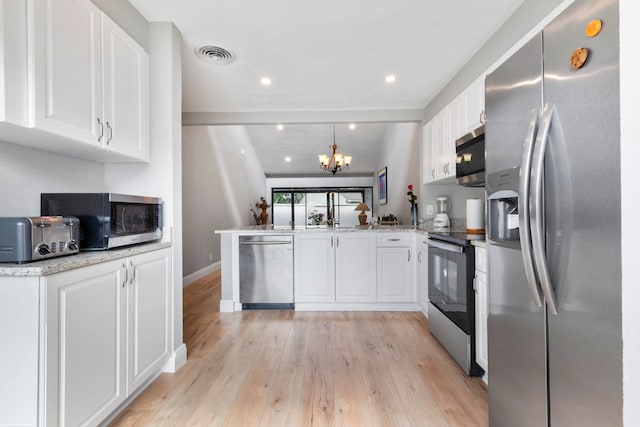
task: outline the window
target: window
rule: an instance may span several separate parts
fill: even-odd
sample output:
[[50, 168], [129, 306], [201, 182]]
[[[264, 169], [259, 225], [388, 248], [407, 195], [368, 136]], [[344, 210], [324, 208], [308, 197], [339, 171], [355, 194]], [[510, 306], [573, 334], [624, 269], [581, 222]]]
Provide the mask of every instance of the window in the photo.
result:
[[[327, 188], [295, 188], [291, 189], [273, 188], [272, 193], [272, 216], [274, 226], [289, 226], [294, 225], [300, 227], [326, 226], [330, 215], [330, 210], [333, 206], [335, 221], [343, 226], [354, 226], [359, 224], [358, 217], [360, 212], [354, 210], [359, 203], [364, 201], [367, 205], [372, 206], [372, 187], [351, 187], [345, 188], [339, 187]], [[318, 218], [322, 218], [319, 224], [309, 217], [313, 214]]]

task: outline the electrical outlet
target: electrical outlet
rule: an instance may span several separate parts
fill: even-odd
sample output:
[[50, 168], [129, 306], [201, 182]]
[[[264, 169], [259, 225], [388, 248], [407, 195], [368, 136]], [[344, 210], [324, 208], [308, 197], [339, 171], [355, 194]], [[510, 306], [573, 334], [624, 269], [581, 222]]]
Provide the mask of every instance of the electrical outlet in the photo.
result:
[[431, 216], [433, 216], [434, 212], [434, 205], [430, 204], [427, 204], [426, 207], [426, 215]]
[[212, 253], [209, 253], [209, 260], [212, 261], [213, 260], [213, 256]]

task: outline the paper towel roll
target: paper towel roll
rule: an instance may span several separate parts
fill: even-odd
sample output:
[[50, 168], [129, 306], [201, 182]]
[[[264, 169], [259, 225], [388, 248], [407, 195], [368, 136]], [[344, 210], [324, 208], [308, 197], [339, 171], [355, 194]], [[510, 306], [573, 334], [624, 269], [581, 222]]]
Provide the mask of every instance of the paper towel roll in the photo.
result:
[[466, 207], [466, 232], [470, 234], [481, 234], [485, 232], [484, 215], [484, 200], [478, 199], [468, 199]]

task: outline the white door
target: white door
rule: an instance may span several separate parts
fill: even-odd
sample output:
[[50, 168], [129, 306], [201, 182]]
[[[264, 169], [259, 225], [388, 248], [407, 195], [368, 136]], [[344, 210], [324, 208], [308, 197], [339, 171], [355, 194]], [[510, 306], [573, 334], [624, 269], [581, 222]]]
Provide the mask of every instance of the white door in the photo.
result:
[[102, 37], [104, 80], [104, 117], [106, 129], [105, 144], [108, 149], [133, 158], [148, 161], [149, 157], [148, 136], [148, 55], [141, 46], [105, 15], [103, 14], [102, 20], [103, 28]]
[[34, 72], [35, 102], [33, 106], [34, 122], [35, 127], [66, 137], [98, 146], [103, 145], [99, 138], [102, 129], [98, 121], [101, 120], [102, 91], [100, 31], [101, 11], [89, 0], [39, 0], [33, 2], [35, 16], [34, 35], [34, 57], [35, 61]]
[[335, 302], [335, 257], [334, 253], [335, 237], [333, 233], [296, 234], [294, 244], [294, 302]]
[[61, 426], [95, 425], [118, 407], [125, 400], [125, 345], [124, 274], [123, 261], [113, 261], [49, 276], [46, 280], [46, 362], [47, 366], [46, 415], [47, 425]]
[[171, 279], [171, 250], [167, 249], [142, 254], [131, 258], [128, 266], [127, 301], [127, 332], [128, 336], [127, 375], [127, 393], [129, 394], [160, 369], [162, 365], [167, 359], [170, 347], [169, 342], [169, 286]]
[[376, 302], [376, 271], [375, 267], [376, 257], [376, 237], [374, 233], [336, 233], [336, 302]]
[[415, 298], [412, 285], [411, 266], [412, 256], [410, 247], [379, 247], [377, 250], [377, 300], [380, 302], [415, 302]]

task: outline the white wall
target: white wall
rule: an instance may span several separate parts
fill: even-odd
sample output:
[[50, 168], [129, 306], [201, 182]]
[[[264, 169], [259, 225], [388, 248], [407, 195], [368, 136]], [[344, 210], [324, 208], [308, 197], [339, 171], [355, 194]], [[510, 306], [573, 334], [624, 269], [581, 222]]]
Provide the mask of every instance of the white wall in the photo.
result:
[[40, 193], [49, 192], [104, 192], [104, 165], [94, 162], [42, 151], [8, 143], [0, 142], [0, 217], [15, 216], [40, 216]]
[[[250, 225], [253, 221], [249, 208], [254, 206], [261, 196], [265, 196], [265, 176], [244, 126], [183, 126], [183, 195], [184, 247], [184, 274], [188, 275], [203, 269], [220, 260], [220, 236], [214, 234], [214, 230]], [[243, 149], [245, 155], [240, 154]]]
[[[411, 183], [414, 187], [414, 194], [418, 195], [420, 180], [420, 164], [419, 150], [421, 138], [421, 129], [419, 123], [398, 123], [388, 125], [384, 138], [383, 149], [380, 158], [379, 170], [387, 166], [387, 204], [379, 205], [379, 194], [377, 182], [377, 173], [374, 179], [374, 202], [373, 215], [382, 217], [387, 214], [395, 214], [401, 224], [411, 224], [410, 206], [407, 187]], [[419, 208], [421, 202], [418, 198]]]
[[434, 214], [437, 213], [436, 197], [447, 197], [449, 200], [449, 218], [456, 221], [451, 225], [457, 228], [464, 228], [466, 224], [466, 200], [472, 198], [485, 199], [485, 188], [469, 188], [460, 186], [453, 183], [447, 184], [435, 184], [421, 185], [420, 192], [422, 199], [422, 203], [420, 203], [420, 217], [424, 219], [433, 219], [433, 215], [426, 215], [427, 210], [426, 205], [433, 205]]

